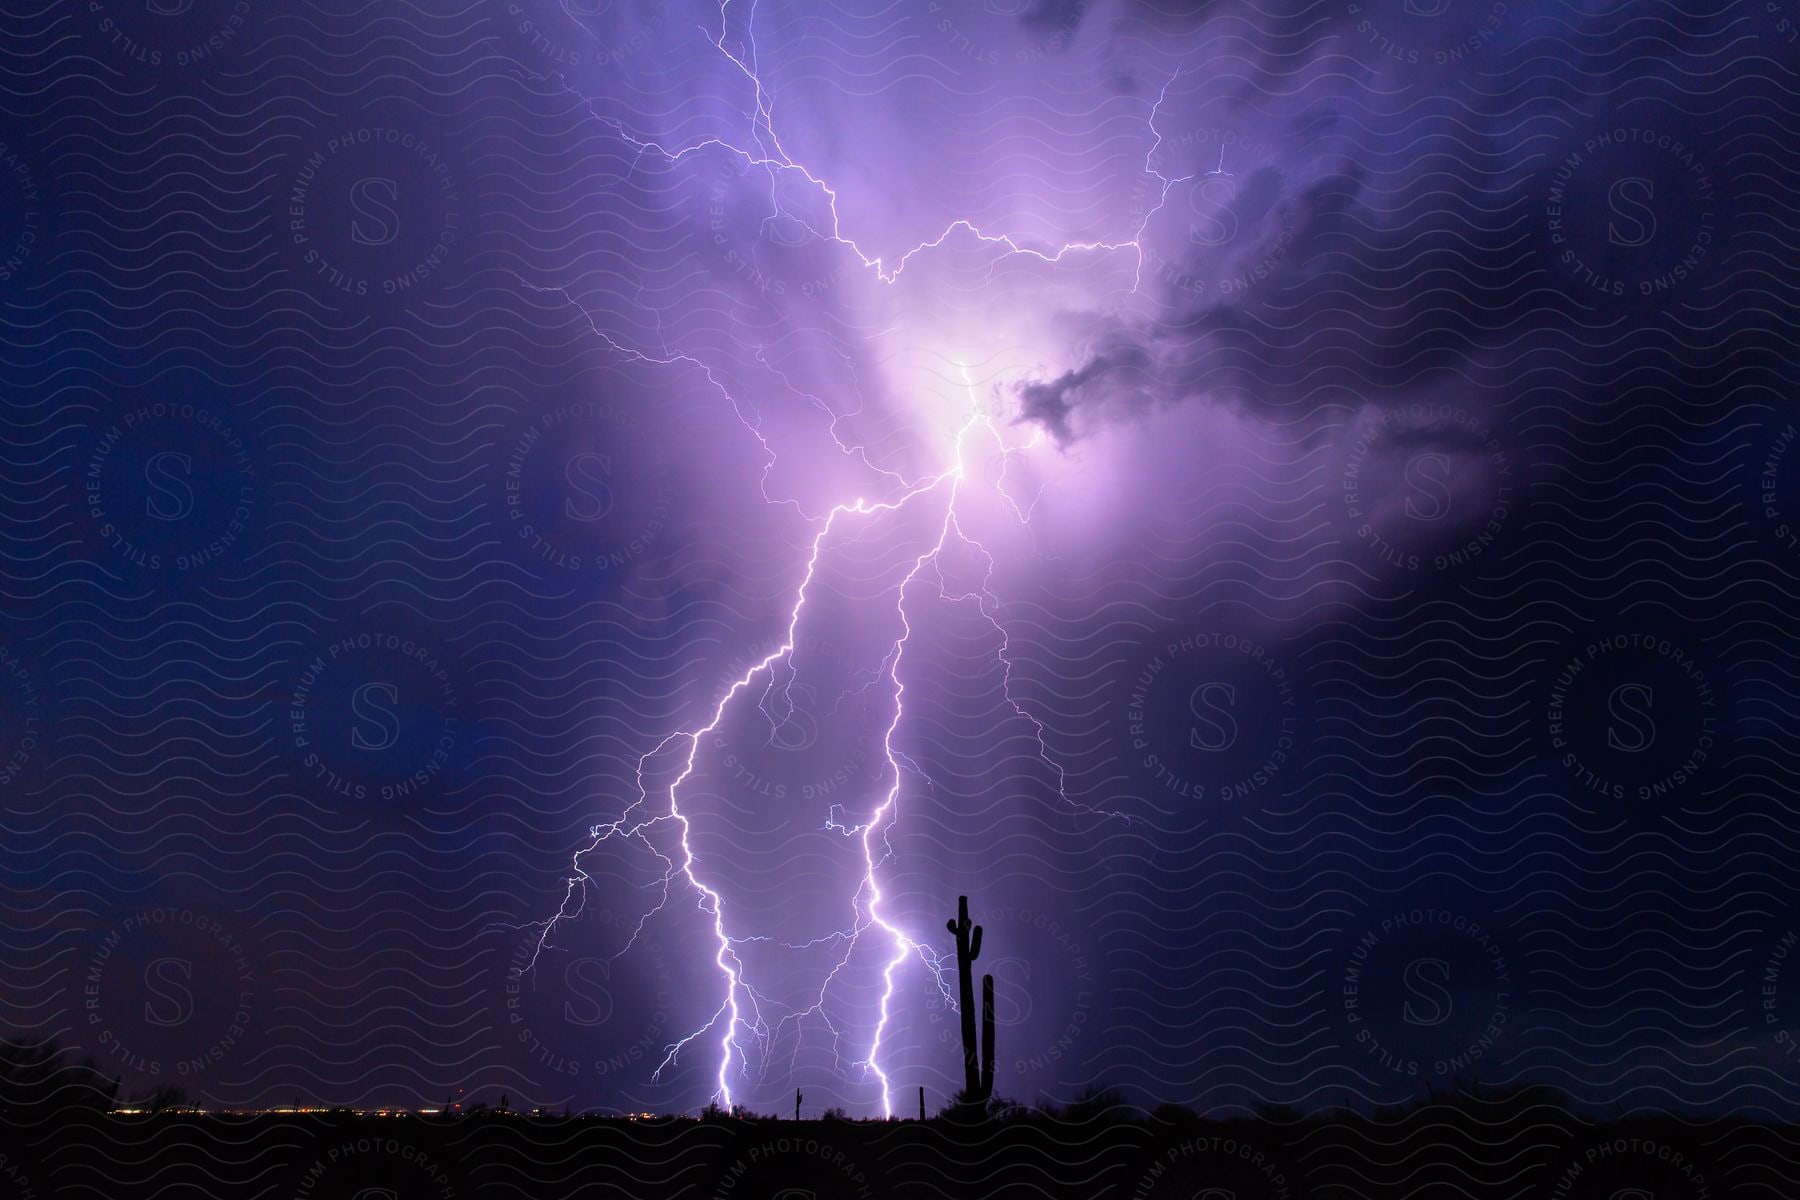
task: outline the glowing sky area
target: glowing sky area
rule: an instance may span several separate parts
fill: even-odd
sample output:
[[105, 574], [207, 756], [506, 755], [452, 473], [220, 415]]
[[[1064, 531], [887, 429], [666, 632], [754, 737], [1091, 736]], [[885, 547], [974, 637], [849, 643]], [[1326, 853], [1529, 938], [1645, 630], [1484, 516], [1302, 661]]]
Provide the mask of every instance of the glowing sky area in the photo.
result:
[[[862, 335], [878, 355], [868, 387], [801, 354], [776, 364], [761, 345], [749, 348], [781, 385], [765, 417], [765, 387], [738, 391], [713, 369], [744, 356], [685, 349], [677, 337], [643, 348], [594, 319], [594, 335], [628, 358], [699, 370], [743, 428], [765, 503], [790, 508], [815, 530], [796, 562], [786, 620], [694, 724], [668, 734], [637, 762], [638, 796], [576, 855], [568, 896], [543, 929], [532, 968], [588, 907], [596, 863], [624, 842], [661, 862], [655, 897], [618, 954], [671, 903], [697, 906], [711, 927], [707, 950], [717, 972], [718, 1009], [665, 1049], [652, 1080], [687, 1058], [717, 1060], [715, 1100], [726, 1104], [788, 1086], [808, 1040], [830, 1049], [834, 1083], [886, 1115], [896, 1110], [895, 1031], [917, 1021], [900, 1003], [935, 988], [943, 1023], [955, 982], [926, 897], [889, 896], [897, 827], [916, 793], [936, 785], [915, 754], [907, 689], [943, 686], [913, 625], [921, 606], [959, 606], [985, 626], [985, 668], [1005, 709], [994, 731], [1035, 742], [1043, 818], [1129, 823], [1127, 813], [1072, 800], [1042, 723], [1013, 692], [1011, 644], [991, 582], [996, 567], [987, 532], [999, 520], [1029, 528], [1046, 490], [1084, 472], [1057, 448], [1067, 429], [1048, 430], [1025, 415], [1020, 388], [1079, 366], [1080, 346], [1060, 345], [1054, 318], [1080, 295], [1109, 292], [1122, 309], [1140, 297], [1147, 263], [1141, 240], [1175, 189], [1203, 172], [1158, 164], [1160, 108], [1180, 71], [1165, 80], [1142, 118], [1147, 139], [1141, 170], [1151, 201], [1114, 236], [1054, 239], [1055, 205], [1039, 220], [950, 215], [934, 235], [908, 245], [891, 241], [912, 222], [858, 205], [803, 146], [822, 132], [782, 122], [751, 5], [725, 5], [707, 35], [722, 91], [750, 101], [714, 134], [636, 129], [627, 119], [595, 116], [633, 154], [633, 172], [647, 160], [682, 187], [690, 170], [732, 177], [707, 209], [714, 251], [804, 346], [818, 321], [859, 307], [885, 324]], [[766, 822], [825, 831], [840, 843], [821, 847], [825, 880], [805, 914], [738, 903], [732, 876], [752, 867], [754, 856], [722, 849], [703, 854], [707, 784], [744, 793]], [[796, 789], [766, 783], [741, 760], [773, 746], [806, 754], [820, 724], [833, 719], [864, 751]], [[847, 542], [858, 559], [869, 544], [886, 546], [853, 594], [826, 597]], [[993, 33], [1027, 51], [1032, 39], [1007, 19]], [[782, 277], [799, 263], [822, 274], [798, 282]], [[820, 646], [841, 646], [816, 681]], [[1008, 530], [1004, 548], [1017, 552], [1020, 530]], [[1073, 26], [1049, 35], [1060, 50]]]
[[1757, 0], [1697, 11], [1595, 0], [850, 0], [486, 0], [470, 5], [193, 3], [18, 14], [0, 40], [0, 291], [9, 436], [0, 447], [0, 751], [16, 1026], [59, 1037], [140, 1092], [173, 1083], [204, 1104], [438, 1104], [449, 1094], [595, 1112], [698, 1112], [710, 1102], [897, 1116], [944, 1105], [962, 1083], [949, 919], [967, 894], [997, 991], [997, 1094], [1031, 1104], [1105, 1085], [1144, 1109], [1172, 1101], [1217, 1114], [1399, 1103], [1464, 1082], [1552, 1084], [1579, 1106], [1799, 1112], [1797, 974], [1765, 978], [1795, 936], [1794, 557], [1792, 14]]

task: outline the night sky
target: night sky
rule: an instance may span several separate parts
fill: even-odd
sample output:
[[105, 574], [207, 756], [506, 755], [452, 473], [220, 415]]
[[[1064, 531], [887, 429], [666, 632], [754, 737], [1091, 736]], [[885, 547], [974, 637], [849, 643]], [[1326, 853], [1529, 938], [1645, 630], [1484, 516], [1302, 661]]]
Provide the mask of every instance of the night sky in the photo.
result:
[[1467, 1084], [1548, 1083], [1591, 1110], [1799, 1113], [1800, 435], [1794, 360], [1800, 4], [1422, 0], [1181, 3], [1176, 0], [480, 0], [470, 5], [47, 0], [0, 16], [0, 774], [5, 1026], [90, 1056], [135, 1095], [173, 1085], [201, 1105], [436, 1104], [447, 1096], [610, 1112], [840, 1105], [857, 1115], [945, 1102], [962, 1082], [949, 918], [966, 893], [998, 991], [1000, 1095], [1066, 1101], [1091, 1085], [1218, 1114], [1396, 1103]]

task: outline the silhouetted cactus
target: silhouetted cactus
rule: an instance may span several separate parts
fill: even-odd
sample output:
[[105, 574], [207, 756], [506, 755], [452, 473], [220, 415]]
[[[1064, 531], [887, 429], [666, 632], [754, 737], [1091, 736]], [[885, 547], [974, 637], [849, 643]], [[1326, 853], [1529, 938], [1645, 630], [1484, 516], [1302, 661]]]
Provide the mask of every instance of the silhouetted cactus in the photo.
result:
[[960, 1006], [965, 1075], [964, 1102], [971, 1104], [984, 1104], [992, 1097], [995, 1057], [994, 981], [992, 975], [984, 975], [981, 1025], [979, 1043], [977, 1038], [972, 977], [973, 962], [980, 954], [982, 926], [971, 924], [968, 913], [968, 897], [960, 896], [958, 918], [947, 921], [947, 930], [955, 935], [960, 989]]

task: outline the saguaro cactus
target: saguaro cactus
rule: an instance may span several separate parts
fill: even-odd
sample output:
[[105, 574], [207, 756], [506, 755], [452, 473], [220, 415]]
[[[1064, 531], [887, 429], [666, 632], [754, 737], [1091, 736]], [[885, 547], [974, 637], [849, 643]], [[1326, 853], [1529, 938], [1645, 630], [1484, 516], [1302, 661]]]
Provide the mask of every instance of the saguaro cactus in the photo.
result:
[[960, 1006], [965, 1075], [964, 1101], [971, 1104], [984, 1104], [992, 1096], [995, 1054], [994, 981], [991, 975], [983, 975], [982, 1015], [979, 1042], [977, 1035], [972, 976], [973, 963], [980, 953], [982, 926], [971, 924], [968, 913], [968, 897], [960, 896], [958, 918], [947, 921], [946, 928], [955, 936], [960, 990]]

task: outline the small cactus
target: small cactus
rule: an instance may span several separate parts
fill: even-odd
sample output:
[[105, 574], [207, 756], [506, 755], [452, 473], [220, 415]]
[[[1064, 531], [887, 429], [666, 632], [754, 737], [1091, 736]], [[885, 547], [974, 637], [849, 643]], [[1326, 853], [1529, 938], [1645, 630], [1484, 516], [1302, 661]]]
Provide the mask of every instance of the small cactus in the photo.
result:
[[984, 975], [980, 1035], [978, 1040], [975, 1014], [972, 975], [973, 962], [979, 956], [983, 927], [971, 924], [968, 913], [968, 897], [960, 896], [958, 917], [947, 922], [945, 928], [955, 936], [960, 990], [960, 1006], [965, 1076], [964, 1101], [970, 1104], [984, 1104], [992, 1097], [995, 1056], [994, 982], [992, 975]]

